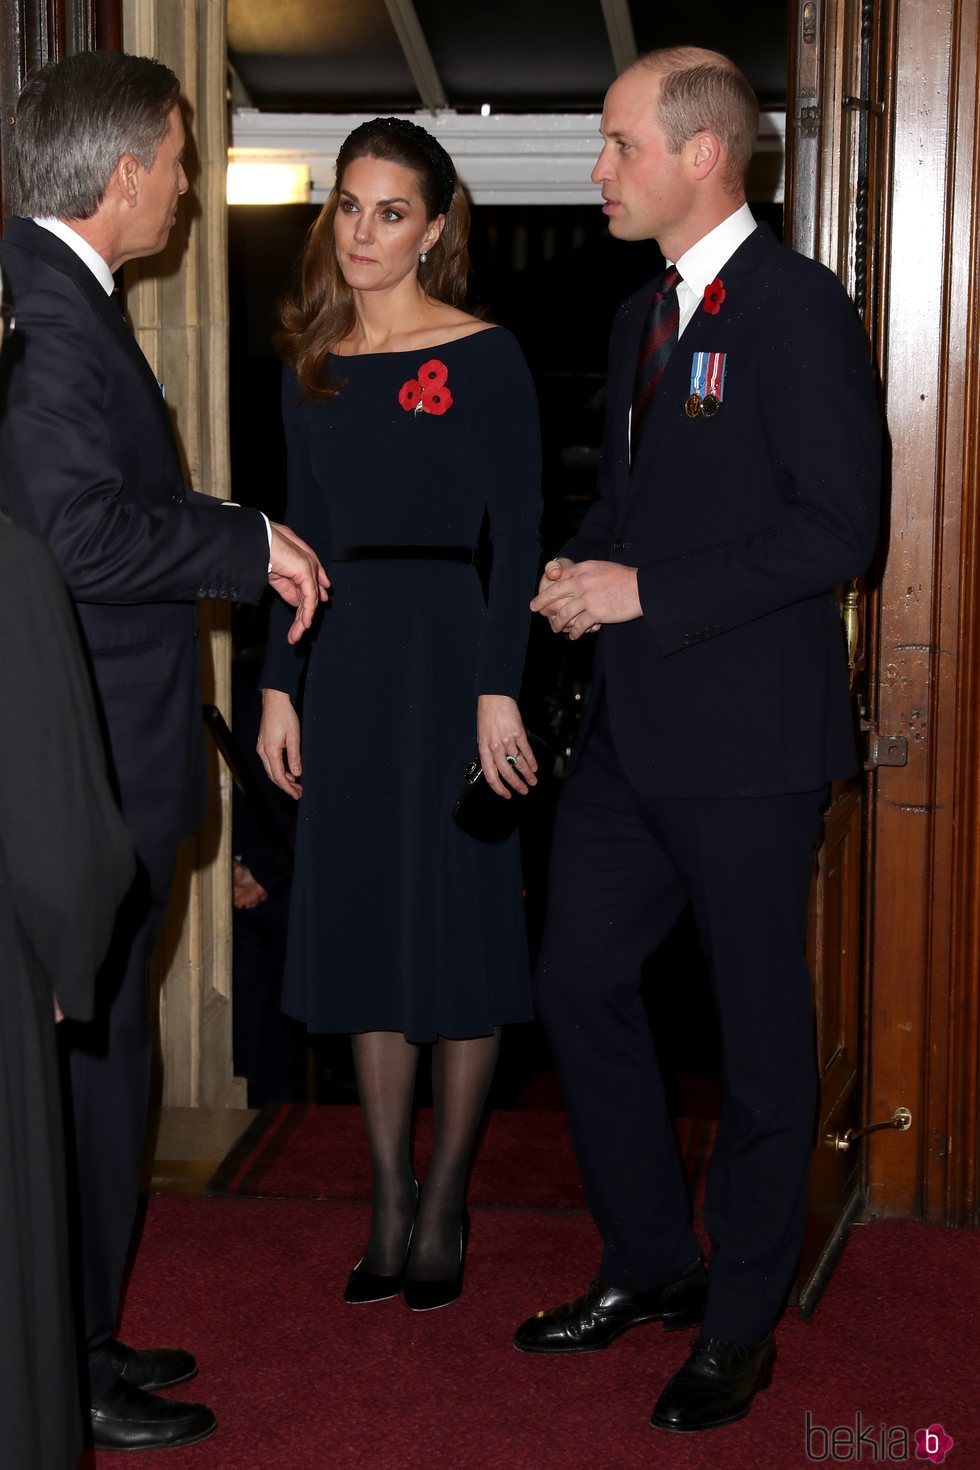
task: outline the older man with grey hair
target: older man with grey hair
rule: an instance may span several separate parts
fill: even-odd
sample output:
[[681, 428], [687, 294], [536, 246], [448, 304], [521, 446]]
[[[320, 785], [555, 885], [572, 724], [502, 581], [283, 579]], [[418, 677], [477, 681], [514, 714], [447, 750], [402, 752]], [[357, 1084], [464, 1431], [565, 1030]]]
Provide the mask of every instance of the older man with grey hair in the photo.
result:
[[138, 876], [120, 911], [91, 1025], [71, 1025], [69, 1055], [92, 1435], [96, 1448], [126, 1450], [180, 1445], [202, 1438], [216, 1427], [209, 1408], [158, 1397], [154, 1391], [188, 1379], [198, 1370], [190, 1354], [179, 1349], [134, 1350], [115, 1339], [123, 1276], [134, 1221], [148, 1096], [150, 1034], [146, 990], [147, 962], [167, 903], [178, 843], [198, 827], [206, 798], [195, 599], [258, 602], [268, 581], [297, 610], [288, 639], [301, 638], [329, 584], [314, 552], [284, 527], [270, 525], [258, 511], [223, 505], [185, 485], [167, 407], [158, 384], [114, 301], [113, 273], [128, 259], [153, 255], [166, 245], [188, 183], [183, 164], [185, 141], [177, 76], [154, 59], [90, 52], [46, 66], [29, 78], [19, 100], [14, 133], [22, 213], [9, 223], [0, 253], [18, 318], [18, 352], [0, 432], [0, 507], [47, 542], [73, 596], [95, 679], [115, 782], [139, 858]]

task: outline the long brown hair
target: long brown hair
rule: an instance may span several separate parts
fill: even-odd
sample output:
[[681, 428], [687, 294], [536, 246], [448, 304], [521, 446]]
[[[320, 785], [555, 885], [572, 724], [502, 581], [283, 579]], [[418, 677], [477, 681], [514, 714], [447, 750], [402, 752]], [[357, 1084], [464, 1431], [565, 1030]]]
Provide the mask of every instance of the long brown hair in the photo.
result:
[[337, 156], [336, 181], [328, 200], [310, 230], [304, 250], [299, 292], [281, 306], [281, 327], [275, 342], [285, 361], [294, 368], [302, 394], [313, 401], [325, 401], [340, 392], [344, 382], [329, 377], [325, 370], [327, 353], [354, 329], [355, 317], [353, 293], [340, 270], [334, 243], [334, 222], [346, 168], [355, 158], [370, 157], [398, 164], [415, 173], [429, 223], [442, 213], [446, 219], [438, 241], [428, 249], [426, 262], [419, 267], [421, 285], [429, 298], [458, 307], [465, 306], [469, 271], [468, 249], [469, 207], [451, 158], [432, 135], [416, 124], [400, 118], [378, 118], [357, 127], [346, 139]]

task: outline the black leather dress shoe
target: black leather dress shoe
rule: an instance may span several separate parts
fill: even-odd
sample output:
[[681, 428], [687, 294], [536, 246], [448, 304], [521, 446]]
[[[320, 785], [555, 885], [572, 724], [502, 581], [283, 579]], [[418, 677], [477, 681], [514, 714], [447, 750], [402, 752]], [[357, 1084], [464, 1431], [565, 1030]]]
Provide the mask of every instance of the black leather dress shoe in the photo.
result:
[[754, 1395], [770, 1385], [775, 1354], [774, 1338], [770, 1334], [760, 1343], [743, 1343], [699, 1337], [687, 1362], [667, 1384], [652, 1413], [651, 1422], [655, 1427], [676, 1432], [692, 1432], [716, 1428], [743, 1418], [749, 1411]]
[[212, 1411], [201, 1404], [173, 1401], [155, 1396], [120, 1379], [91, 1408], [91, 1433], [93, 1447], [98, 1450], [130, 1451], [177, 1447], [193, 1443], [211, 1434], [217, 1426]]
[[644, 1291], [630, 1291], [595, 1280], [584, 1295], [568, 1303], [539, 1313], [522, 1324], [515, 1334], [514, 1345], [522, 1351], [548, 1353], [593, 1351], [605, 1347], [627, 1329], [648, 1321], [662, 1321], [665, 1329], [674, 1330], [697, 1325], [702, 1320], [707, 1286], [706, 1268], [700, 1259], [679, 1279], [664, 1286]]
[[171, 1387], [194, 1377], [199, 1369], [192, 1354], [182, 1349], [165, 1348], [136, 1350], [115, 1339], [109, 1339], [104, 1348], [113, 1368], [119, 1377], [132, 1386], [148, 1391]]

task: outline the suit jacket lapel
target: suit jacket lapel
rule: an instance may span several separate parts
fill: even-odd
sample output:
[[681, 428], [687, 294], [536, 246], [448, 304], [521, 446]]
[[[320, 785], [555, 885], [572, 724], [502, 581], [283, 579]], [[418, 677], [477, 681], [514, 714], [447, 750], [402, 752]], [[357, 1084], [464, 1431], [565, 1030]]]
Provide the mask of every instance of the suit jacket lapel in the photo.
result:
[[632, 490], [629, 440], [630, 432], [630, 413], [641, 341], [652, 294], [653, 282], [649, 291], [638, 297], [622, 325], [620, 342], [612, 363], [607, 389], [607, 408], [612, 434], [610, 446], [613, 452], [614, 480], [617, 501], [623, 506], [627, 503]]
[[717, 318], [706, 319], [700, 306], [677, 342], [659, 385], [636, 455], [630, 467], [630, 495], [631, 503], [649, 468], [655, 449], [664, 433], [678, 428], [678, 412], [683, 416], [682, 405], [689, 387], [693, 348], [697, 338], [697, 350], [703, 350], [705, 323], [710, 320], [711, 350], [724, 350], [731, 318], [730, 313], [738, 299], [738, 282], [763, 265], [767, 254], [776, 246], [769, 225], [761, 224], [736, 250], [721, 271], [726, 287], [726, 299]]

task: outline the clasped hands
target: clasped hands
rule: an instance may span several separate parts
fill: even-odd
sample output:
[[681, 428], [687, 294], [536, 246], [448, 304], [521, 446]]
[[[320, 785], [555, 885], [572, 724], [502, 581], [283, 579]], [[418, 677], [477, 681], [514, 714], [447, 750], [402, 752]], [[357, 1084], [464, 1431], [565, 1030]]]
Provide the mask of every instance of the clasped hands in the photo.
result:
[[638, 587], [638, 569], [607, 561], [574, 562], [564, 557], [557, 557], [546, 564], [536, 597], [530, 603], [531, 610], [546, 617], [555, 633], [564, 633], [573, 641], [605, 624], [630, 621], [642, 616]]

